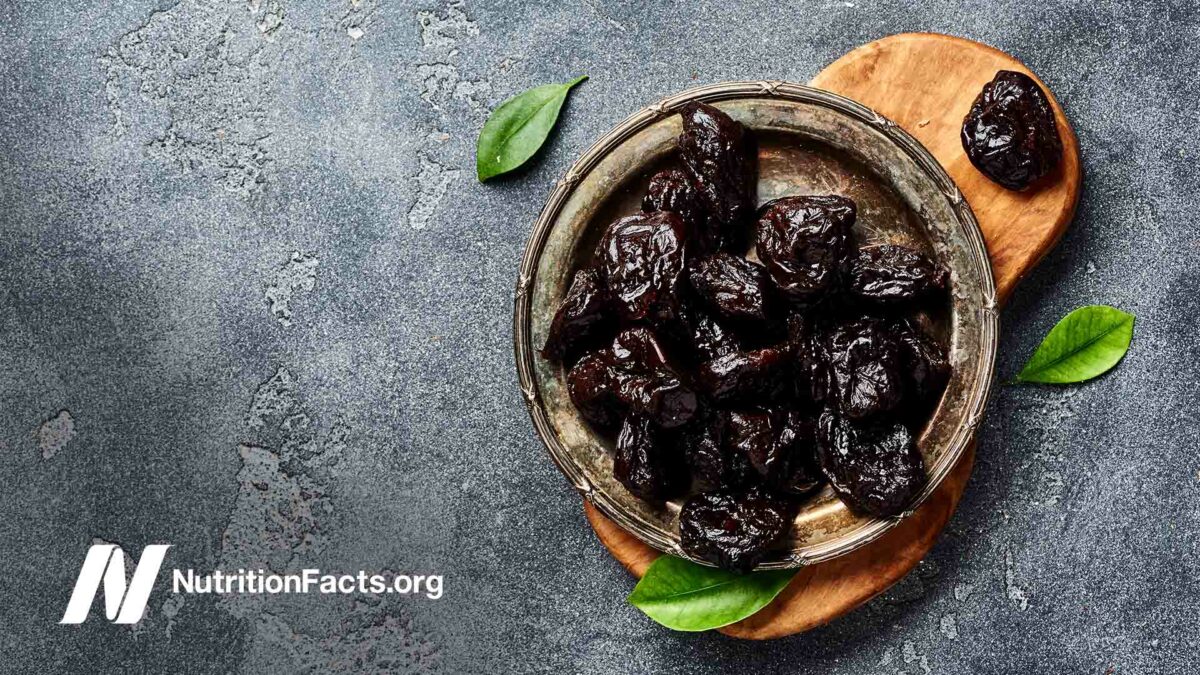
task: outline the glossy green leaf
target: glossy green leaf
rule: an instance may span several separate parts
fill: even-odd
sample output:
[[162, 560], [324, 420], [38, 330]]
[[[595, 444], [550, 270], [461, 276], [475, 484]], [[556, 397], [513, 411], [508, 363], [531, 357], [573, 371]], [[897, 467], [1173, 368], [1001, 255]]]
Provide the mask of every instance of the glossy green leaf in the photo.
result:
[[664, 555], [654, 561], [627, 600], [659, 624], [678, 631], [703, 631], [731, 624], [754, 614], [772, 601], [794, 576], [796, 570], [778, 570], [757, 572], [741, 575], [718, 569], [702, 566], [674, 556]]
[[574, 86], [587, 79], [586, 75], [564, 84], [550, 84], [532, 88], [505, 101], [491, 114], [481, 130], [477, 145], [477, 176], [481, 182], [498, 175], [509, 172], [521, 166], [539, 150], [556, 124], [561, 109], [569, 92]]
[[1119, 362], [1128, 350], [1132, 339], [1135, 317], [1131, 314], [1105, 305], [1091, 305], [1074, 310], [1056, 324], [1015, 379], [1019, 382], [1065, 384], [1085, 381], [1107, 372]]

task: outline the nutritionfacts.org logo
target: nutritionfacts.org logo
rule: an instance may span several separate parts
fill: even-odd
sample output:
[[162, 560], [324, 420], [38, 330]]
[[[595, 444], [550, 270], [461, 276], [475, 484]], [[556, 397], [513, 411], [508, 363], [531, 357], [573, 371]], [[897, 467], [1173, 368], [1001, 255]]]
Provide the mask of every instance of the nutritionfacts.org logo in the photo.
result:
[[[385, 594], [418, 595], [437, 601], [443, 594], [443, 579], [441, 575], [419, 575], [358, 572], [354, 574], [331, 574], [311, 567], [295, 573], [279, 574], [262, 570], [214, 571], [200, 574], [191, 569], [172, 569], [172, 593], [234, 595], [249, 594]], [[60, 624], [80, 624], [86, 619], [98, 591], [103, 591], [106, 619], [119, 624], [133, 624], [140, 621], [170, 545], [158, 544], [146, 546], [130, 577], [126, 573], [126, 554], [114, 543], [93, 544], [87, 553]]]

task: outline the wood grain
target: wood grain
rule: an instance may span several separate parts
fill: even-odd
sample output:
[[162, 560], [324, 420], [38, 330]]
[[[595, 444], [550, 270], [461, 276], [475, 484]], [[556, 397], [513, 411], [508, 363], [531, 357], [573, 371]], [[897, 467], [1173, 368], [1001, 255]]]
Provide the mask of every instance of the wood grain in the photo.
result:
[[[855, 49], [825, 68], [810, 84], [857, 100], [897, 123], [924, 144], [957, 183], [977, 217], [987, 243], [1001, 304], [1006, 300], [1019, 280], [1054, 246], [1073, 217], [1079, 196], [1082, 175], [1077, 139], [1057, 101], [1045, 84], [1015, 58], [988, 46], [952, 36], [913, 33], [891, 36]], [[747, 620], [719, 629], [725, 634], [744, 639], [771, 639], [802, 632], [842, 616], [887, 589], [909, 572], [928, 552], [951, 517], [970, 477], [974, 456], [973, 446], [929, 499], [913, 515], [873, 543], [840, 558], [802, 569], [773, 603]], [[1009, 191], [991, 182], [971, 165], [960, 145], [959, 132], [963, 118], [982, 86], [1000, 69], [1022, 71], [1035, 78], [1051, 98], [1064, 148], [1063, 161], [1056, 173], [1023, 193]], [[659, 553], [612, 523], [585, 501], [585, 514], [600, 540], [621, 564], [639, 578]]]

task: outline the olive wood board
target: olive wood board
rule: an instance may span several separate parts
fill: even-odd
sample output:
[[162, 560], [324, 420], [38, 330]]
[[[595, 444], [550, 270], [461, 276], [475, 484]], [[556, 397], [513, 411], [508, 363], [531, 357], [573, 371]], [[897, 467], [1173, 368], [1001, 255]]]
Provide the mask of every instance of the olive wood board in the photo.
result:
[[[923, 143], [956, 182], [974, 212], [986, 240], [1001, 305], [1017, 283], [1055, 245], [1073, 217], [1079, 197], [1082, 174], [1077, 139], [1053, 93], [1029, 69], [1012, 56], [984, 44], [941, 34], [910, 33], [890, 36], [854, 49], [822, 70], [809, 84], [861, 102], [899, 125]], [[791, 582], [771, 604], [746, 620], [718, 629], [728, 635], [745, 639], [771, 639], [799, 633], [824, 624], [860, 606], [904, 577], [928, 552], [951, 517], [970, 476], [975, 452], [973, 445], [939, 487], [918, 510], [874, 542], [844, 556], [800, 569]], [[1063, 145], [1063, 158], [1056, 172], [1024, 192], [1012, 192], [992, 182], [974, 168], [962, 149], [959, 133], [964, 117], [983, 85], [1002, 69], [1024, 72], [1034, 78], [1050, 97]], [[585, 501], [585, 514], [601, 542], [623, 566], [639, 578], [660, 554], [611, 522]]]

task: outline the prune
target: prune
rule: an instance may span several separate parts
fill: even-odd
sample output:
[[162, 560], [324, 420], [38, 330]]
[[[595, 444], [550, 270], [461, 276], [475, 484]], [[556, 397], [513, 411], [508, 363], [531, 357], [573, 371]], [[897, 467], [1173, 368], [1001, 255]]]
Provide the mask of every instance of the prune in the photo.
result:
[[604, 429], [612, 429], [618, 425], [624, 412], [624, 406], [616, 395], [612, 359], [602, 352], [593, 352], [583, 356], [567, 374], [567, 389], [572, 402], [586, 420]]
[[629, 409], [647, 417], [656, 424], [667, 429], [676, 428], [685, 424], [695, 416], [699, 403], [695, 393], [674, 374], [663, 370], [647, 371], [640, 372], [614, 366], [610, 371], [616, 396]]
[[818, 454], [822, 471], [840, 498], [854, 510], [881, 517], [899, 515], [918, 493], [926, 480], [923, 461], [908, 429], [900, 423], [876, 427], [861, 427], [827, 410], [819, 419]]
[[920, 252], [901, 246], [885, 244], [860, 249], [850, 261], [846, 287], [855, 295], [863, 299], [880, 303], [892, 303], [908, 301], [945, 288], [948, 278], [948, 271], [935, 261]]
[[696, 360], [701, 362], [710, 360], [740, 351], [741, 346], [737, 337], [723, 327], [710, 316], [701, 310], [692, 309], [684, 311], [684, 321], [688, 334], [687, 339]]
[[719, 244], [723, 248], [739, 248], [745, 240], [743, 227], [752, 216], [754, 204], [756, 150], [753, 141], [742, 125], [714, 107], [693, 101], [680, 110], [683, 123], [683, 132], [678, 140], [680, 158], [708, 213]]
[[945, 348], [939, 343], [908, 319], [897, 319], [891, 327], [897, 343], [902, 362], [908, 375], [909, 388], [920, 402], [930, 401], [940, 395], [945, 386], [950, 374], [950, 367]]
[[781, 474], [785, 459], [776, 452], [776, 439], [783, 421], [779, 415], [767, 410], [735, 411], [729, 413], [727, 440], [729, 447], [745, 457], [753, 468], [765, 479], [771, 476]]
[[1062, 159], [1062, 144], [1057, 128], [1053, 109], [1045, 93], [1035, 81], [1023, 73], [1001, 70], [981, 91], [965, 118], [961, 132], [962, 145], [973, 165], [993, 181], [1011, 190], [1022, 190], [1052, 171]]
[[624, 330], [614, 338], [611, 349], [611, 353], [618, 364], [627, 367], [649, 371], [664, 369], [670, 369], [666, 352], [654, 334], [649, 328], [639, 326]]
[[650, 179], [647, 191], [643, 198], [642, 207], [645, 212], [668, 211], [677, 213], [691, 235], [691, 239], [701, 251], [713, 250], [716, 246], [715, 235], [710, 229], [708, 213], [699, 194], [687, 173], [678, 169], [667, 169], [657, 173]]
[[737, 352], [702, 363], [695, 374], [695, 380], [699, 388], [714, 399], [722, 402], [755, 400], [761, 402], [777, 401], [786, 397], [786, 392], [789, 387], [789, 356], [784, 349], [764, 348], [745, 352]]
[[682, 470], [682, 463], [674, 454], [674, 447], [662, 439], [663, 432], [647, 418], [631, 414], [625, 421], [617, 438], [613, 467], [614, 477], [634, 495], [648, 501], [660, 501], [677, 496], [687, 487], [686, 476]]
[[829, 358], [825, 346], [824, 335], [818, 329], [816, 322], [805, 316], [798, 314], [794, 314], [788, 318], [788, 338], [792, 353], [796, 392], [799, 400], [821, 405], [826, 400], [829, 389]]
[[753, 471], [747, 459], [741, 454], [731, 450], [725, 440], [728, 432], [727, 414], [708, 408], [681, 431], [678, 440], [683, 449], [685, 460], [697, 485], [704, 490], [740, 488], [748, 484], [752, 479]]
[[602, 237], [597, 254], [604, 272], [609, 291], [622, 318], [631, 321], [649, 320], [674, 321], [678, 315], [680, 290], [685, 283], [685, 267], [687, 260], [684, 226], [678, 215], [666, 211], [630, 216], [614, 222]]
[[787, 415], [784, 424], [775, 440], [774, 456], [783, 460], [778, 471], [769, 473], [766, 477], [772, 488], [790, 495], [801, 496], [809, 493], [818, 487], [824, 480], [817, 461], [816, 448], [816, 422], [814, 418], [791, 410]]
[[901, 401], [904, 389], [898, 345], [881, 321], [869, 318], [863, 318], [834, 327], [828, 334], [825, 347], [829, 357], [830, 383], [841, 413], [851, 419], [857, 420], [886, 413], [896, 408]]
[[555, 314], [548, 332], [548, 336], [542, 351], [543, 358], [559, 361], [593, 341], [599, 336], [609, 332], [613, 326], [610, 299], [600, 270], [589, 268], [577, 272], [568, 291]]
[[816, 303], [837, 285], [848, 255], [851, 228], [856, 218], [856, 205], [844, 196], [788, 196], [768, 202], [760, 211], [756, 232], [757, 252], [774, 284], [788, 296], [801, 303]]
[[726, 570], [742, 573], [750, 572], [775, 543], [782, 539], [790, 529], [792, 510], [788, 503], [771, 495], [763, 489], [755, 487], [745, 492], [723, 491], [699, 493], [689, 498], [684, 504], [679, 514], [682, 549], [689, 555], [712, 563]]
[[769, 319], [771, 285], [764, 267], [745, 258], [727, 253], [718, 253], [694, 262], [689, 272], [689, 281], [697, 296], [711, 309], [727, 320], [766, 323]]

